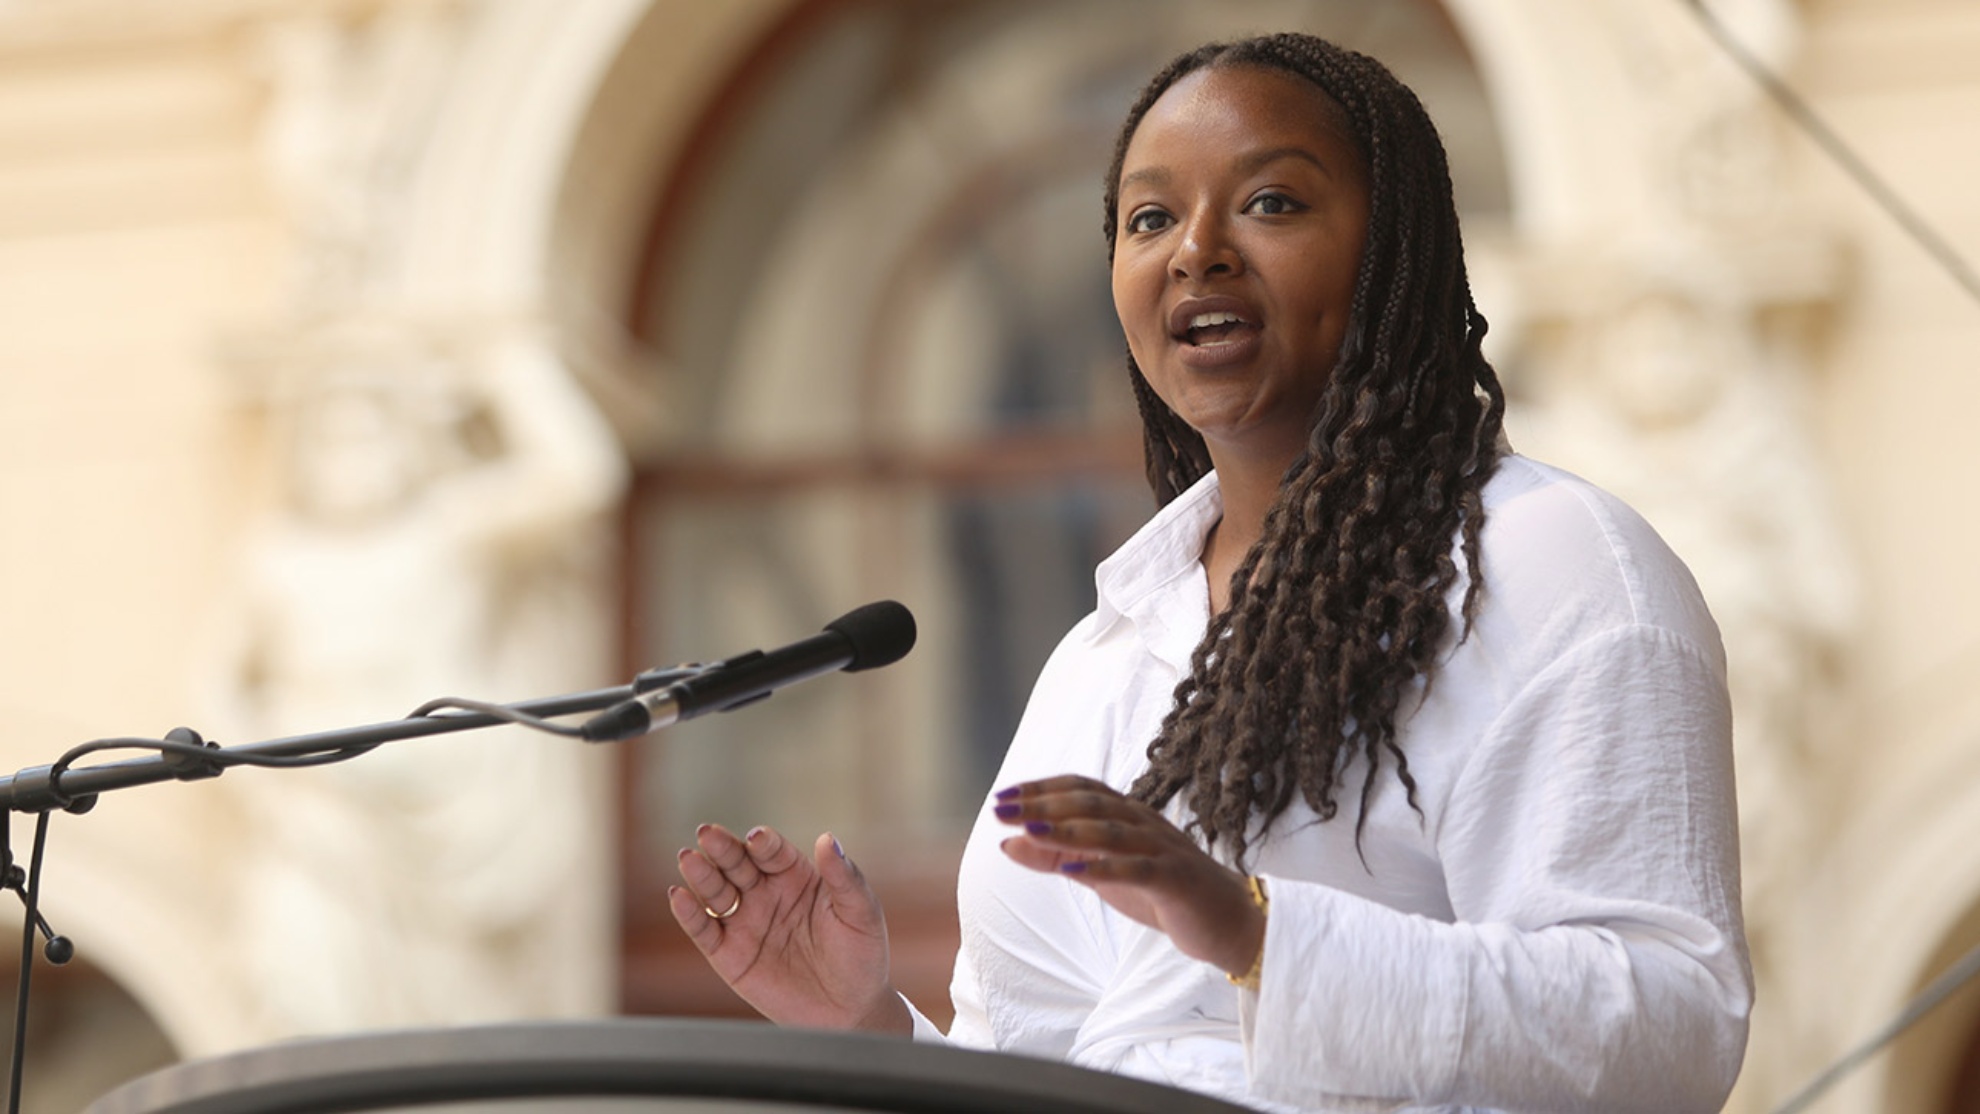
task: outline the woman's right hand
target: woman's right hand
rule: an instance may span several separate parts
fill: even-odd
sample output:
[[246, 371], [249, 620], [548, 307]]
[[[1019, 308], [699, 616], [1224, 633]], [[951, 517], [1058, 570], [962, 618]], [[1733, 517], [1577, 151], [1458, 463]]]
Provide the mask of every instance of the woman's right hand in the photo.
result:
[[862, 875], [829, 833], [819, 837], [814, 850], [816, 865], [776, 831], [759, 826], [740, 839], [719, 825], [705, 824], [697, 831], [697, 847], [681, 850], [678, 863], [685, 886], [668, 887], [670, 911], [717, 973], [744, 999], [772, 1021], [784, 1025], [911, 1034], [914, 1026], [905, 1004], [891, 985], [886, 929], [881, 905]]

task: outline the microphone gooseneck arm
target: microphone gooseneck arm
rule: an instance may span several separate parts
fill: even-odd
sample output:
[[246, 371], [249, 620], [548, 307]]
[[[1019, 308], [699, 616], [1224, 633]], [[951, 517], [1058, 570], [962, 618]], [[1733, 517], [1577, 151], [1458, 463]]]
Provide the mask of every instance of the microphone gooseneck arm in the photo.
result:
[[[161, 739], [126, 737], [100, 739], [74, 746], [53, 764], [26, 768], [0, 779], [0, 887], [18, 892], [25, 905], [8, 1112], [18, 1114], [35, 932], [47, 937], [46, 959], [59, 966], [74, 956], [72, 943], [53, 932], [38, 910], [40, 866], [52, 811], [88, 812], [103, 791], [176, 780], [204, 780], [240, 765], [285, 768], [321, 765], [357, 757], [387, 742], [511, 723], [563, 735], [597, 739], [590, 729], [602, 716], [581, 727], [553, 722], [558, 717], [607, 709], [624, 719], [634, 708], [643, 726], [611, 737], [624, 738], [709, 711], [726, 711], [767, 696], [774, 688], [833, 670], [855, 671], [892, 663], [907, 653], [914, 641], [913, 618], [901, 604], [885, 601], [860, 608], [827, 625], [824, 633], [772, 652], [752, 651], [714, 666], [648, 670], [629, 685], [508, 704], [452, 698], [431, 701], [400, 720], [226, 747], [206, 741], [190, 728], [176, 728]], [[33, 854], [25, 871], [15, 864], [8, 839], [13, 812], [37, 814]], [[143, 756], [76, 768], [75, 763], [88, 755], [127, 750], [150, 751]]]

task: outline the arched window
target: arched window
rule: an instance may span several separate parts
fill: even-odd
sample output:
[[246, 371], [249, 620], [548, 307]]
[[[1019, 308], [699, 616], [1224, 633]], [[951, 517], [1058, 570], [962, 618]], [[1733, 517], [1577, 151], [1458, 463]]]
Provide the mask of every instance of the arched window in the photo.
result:
[[[120, 984], [81, 955], [61, 968], [48, 965], [37, 956], [32, 979], [27, 1031], [27, 1055], [21, 1078], [21, 1109], [48, 1112], [79, 1111], [117, 1085], [172, 1064], [179, 1056], [157, 1022]], [[8, 949], [15, 958], [0, 963], [0, 986], [6, 987], [8, 1007], [0, 1018], [0, 1048], [11, 1049], [14, 1036], [14, 991], [19, 982], [18, 948]]]
[[1190, 4], [1184, 1], [799, 3], [710, 96], [702, 124], [658, 197], [630, 327], [666, 360], [667, 445], [639, 464], [627, 529], [630, 665], [713, 658], [800, 638], [857, 603], [896, 597], [916, 612], [921, 643], [906, 661], [883, 672], [809, 683], [739, 713], [686, 723], [627, 751], [626, 1006], [634, 1011], [721, 1012], [735, 1008], [670, 921], [662, 892], [698, 821], [774, 825], [800, 841], [832, 829], [882, 889], [903, 985], [939, 1009], [952, 955], [954, 861], [1039, 667], [1059, 636], [1093, 605], [1092, 567], [1151, 513], [1101, 237], [1100, 185], [1120, 118], [1141, 83], [1166, 57], [1203, 41], [1272, 26], [1310, 30], [1376, 53], [1457, 114], [1459, 179], [1474, 208], [1503, 214], [1507, 197], [1485, 99], [1455, 34], [1435, 2]]

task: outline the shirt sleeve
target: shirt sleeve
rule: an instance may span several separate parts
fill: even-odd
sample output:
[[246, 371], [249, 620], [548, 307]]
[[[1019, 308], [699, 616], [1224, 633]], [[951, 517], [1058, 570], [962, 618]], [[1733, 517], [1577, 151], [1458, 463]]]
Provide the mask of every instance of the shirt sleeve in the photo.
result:
[[1720, 1110], [1743, 1058], [1752, 990], [1741, 922], [1729, 709], [1720, 659], [1681, 635], [1658, 627], [1630, 626], [1585, 641], [1539, 674], [1501, 711], [1459, 773], [1434, 835], [1456, 919], [1452, 924], [1402, 912], [1321, 884], [1267, 879], [1271, 899], [1261, 989], [1244, 995], [1241, 1013], [1252, 1092], [1288, 1104], [1378, 1109], [1411, 1104], [1670, 1114]]
[[950, 987], [954, 1018], [946, 1037], [915, 1010], [917, 1040], [941, 1038], [956, 1045], [1055, 1059], [1065, 1058], [1101, 995], [1107, 974], [1114, 966], [1104, 947], [1098, 898], [1060, 877], [1035, 873], [1008, 861], [998, 846], [1005, 834], [986, 806], [965, 849], [959, 871], [961, 938]]
[[947, 1035], [904, 996], [914, 1025], [913, 1038], [916, 1042], [960, 1045], [967, 1048], [995, 1049], [995, 1041], [989, 1025], [987, 1006], [975, 975], [969, 949], [965, 947], [958, 951], [951, 984], [951, 998], [955, 1013]]
[[943, 1044], [949, 1043], [948, 1038], [934, 1022], [928, 1018], [904, 994], [900, 996], [909, 1011], [913, 1027], [912, 1039], [920, 1043]]

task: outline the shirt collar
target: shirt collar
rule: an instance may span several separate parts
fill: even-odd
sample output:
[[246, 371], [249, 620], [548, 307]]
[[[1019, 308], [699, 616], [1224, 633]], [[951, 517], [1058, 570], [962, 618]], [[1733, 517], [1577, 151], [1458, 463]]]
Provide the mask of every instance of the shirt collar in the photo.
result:
[[[1215, 471], [1207, 474], [1164, 507], [1096, 569], [1096, 631], [1104, 630], [1119, 618], [1134, 618], [1145, 603], [1186, 577], [1191, 581], [1201, 577], [1201, 559], [1209, 532], [1222, 516], [1222, 500]], [[1207, 611], [1207, 599], [1200, 605]]]

